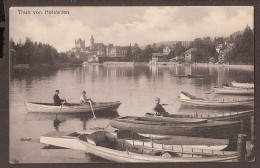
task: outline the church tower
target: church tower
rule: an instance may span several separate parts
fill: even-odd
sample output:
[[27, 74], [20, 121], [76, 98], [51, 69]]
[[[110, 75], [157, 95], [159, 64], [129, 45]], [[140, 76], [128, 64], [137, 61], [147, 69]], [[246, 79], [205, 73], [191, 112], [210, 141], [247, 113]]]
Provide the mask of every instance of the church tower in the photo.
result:
[[90, 44], [91, 49], [94, 45], [94, 40], [93, 35], [91, 35]]

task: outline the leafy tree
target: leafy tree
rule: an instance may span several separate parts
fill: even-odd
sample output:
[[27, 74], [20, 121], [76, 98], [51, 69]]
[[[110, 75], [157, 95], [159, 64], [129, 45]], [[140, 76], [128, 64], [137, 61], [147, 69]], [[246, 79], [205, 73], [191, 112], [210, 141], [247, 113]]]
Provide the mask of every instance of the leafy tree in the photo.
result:
[[236, 36], [235, 41], [235, 43], [233, 51], [229, 53], [229, 57], [228, 58], [231, 62], [242, 63], [253, 64], [254, 62], [254, 35], [252, 30], [247, 26], [245, 29], [243, 34], [241, 35]]
[[209, 57], [213, 57], [217, 58], [217, 53], [215, 47], [215, 46], [211, 40], [210, 37], [204, 37], [203, 39], [199, 38], [197, 38], [193, 41], [191, 43], [190, 48], [196, 48], [197, 50], [197, 54], [196, 52], [194, 60], [196, 60], [196, 62], [207, 62], [209, 61]]
[[136, 42], [132, 48], [133, 54], [133, 56], [135, 60], [139, 60], [139, 59], [141, 55], [142, 50]]
[[154, 52], [151, 46], [152, 45], [147, 45], [145, 49], [141, 52], [141, 58], [144, 59], [148, 60], [151, 59], [151, 54]]

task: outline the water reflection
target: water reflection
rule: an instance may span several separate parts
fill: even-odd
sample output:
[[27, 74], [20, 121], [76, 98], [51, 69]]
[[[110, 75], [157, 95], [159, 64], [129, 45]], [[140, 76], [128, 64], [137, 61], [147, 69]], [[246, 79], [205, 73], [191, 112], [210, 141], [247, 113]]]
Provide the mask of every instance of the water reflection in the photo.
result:
[[[216, 86], [221, 87], [224, 83], [228, 83], [232, 81], [243, 82], [254, 82], [254, 71], [237, 70], [225, 67], [213, 67], [205, 66], [205, 67], [190, 65], [162, 66], [127, 66], [129, 67], [117, 66], [89, 65], [82, 67], [77, 67], [61, 69], [49, 74], [35, 75], [28, 73], [12, 75], [10, 83], [10, 156], [26, 162], [31, 162], [40, 157], [37, 150], [31, 154], [30, 152], [30, 146], [23, 146], [19, 140], [23, 137], [39, 138], [40, 135], [56, 130], [61, 131], [82, 131], [97, 127], [104, 128], [109, 124], [109, 118], [121, 116], [144, 116], [146, 112], [151, 112], [154, 105], [154, 97], [161, 97], [161, 104], [168, 104], [165, 108], [169, 113], [208, 114], [212, 114], [227, 113], [244, 109], [201, 109], [185, 108], [181, 106], [180, 102], [176, 101], [181, 91], [186, 91], [198, 97], [209, 99], [218, 99], [249, 98], [245, 96], [233, 96], [212, 94], [212, 89]], [[92, 121], [93, 115], [84, 113], [76, 114], [59, 114], [56, 121], [56, 114], [28, 113], [24, 106], [24, 101], [46, 102], [53, 102], [53, 92], [57, 89], [61, 90], [60, 97], [65, 99], [70, 103], [78, 103], [82, 91], [85, 90], [91, 99], [98, 102], [121, 101], [122, 103], [116, 112], [105, 112], [96, 114], [97, 118]], [[204, 78], [178, 78], [172, 76], [174, 75], [184, 75], [190, 73], [204, 75]], [[86, 155], [87, 162], [94, 162], [90, 155]], [[61, 162], [66, 161], [67, 157], [65, 155]], [[39, 160], [43, 162], [48, 162], [48, 158], [45, 161]], [[26, 156], [25, 158], [20, 156]]]
[[[27, 113], [25, 116], [25, 121], [44, 121], [49, 120], [53, 121], [53, 126], [55, 129], [55, 130], [59, 131], [59, 126], [69, 120], [74, 119], [79, 119], [78, 122], [79, 120], [82, 124], [82, 130], [86, 130], [87, 123], [88, 121], [93, 119], [93, 115], [90, 113], [86, 113], [68, 114], [58, 114], [56, 117], [56, 114], [48, 113]], [[105, 119], [110, 119], [118, 117], [119, 115], [117, 111], [103, 111], [95, 114], [97, 118], [94, 120]]]

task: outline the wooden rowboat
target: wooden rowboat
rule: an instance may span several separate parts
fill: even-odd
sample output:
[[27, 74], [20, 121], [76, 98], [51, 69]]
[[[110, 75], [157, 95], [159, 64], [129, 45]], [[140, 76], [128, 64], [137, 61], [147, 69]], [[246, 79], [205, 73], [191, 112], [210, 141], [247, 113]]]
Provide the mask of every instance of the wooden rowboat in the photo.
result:
[[[91, 134], [85, 135], [79, 135], [79, 142], [85, 145], [85, 152], [92, 154], [111, 161], [120, 162], [202, 162], [229, 161], [233, 161], [237, 159], [237, 155], [235, 152], [226, 154], [225, 153], [221, 155], [212, 153], [210, 154], [199, 152], [195, 152], [175, 151], [171, 149], [162, 149], [158, 150], [154, 148], [140, 145], [133, 145], [125, 140], [124, 139], [120, 139], [116, 136], [110, 133], [103, 131], [99, 131]], [[182, 157], [183, 155], [188, 153], [192, 156], [186, 157]]]
[[185, 124], [194, 123], [205, 123], [209, 120], [205, 119], [201, 119], [191, 118], [186, 117], [186, 118], [173, 117], [169, 118], [171, 117], [153, 117], [155, 118], [147, 117], [138, 117], [135, 122], [139, 122], [139, 120], [141, 124], [144, 121], [149, 121], [151, 125], [152, 124], [158, 124], [155, 122], [166, 122], [174, 124], [174, 123], [179, 124], [183, 123], [183, 124], [187, 123]]
[[213, 88], [215, 92], [215, 93], [220, 94], [227, 94], [242, 95], [253, 95], [254, 93], [254, 89], [250, 88], [251, 89], [245, 88], [231, 87], [223, 86], [223, 88]]
[[[124, 139], [128, 142], [132, 144], [138, 145], [142, 144], [147, 147], [152, 147], [151, 145], [152, 143], [154, 148], [161, 149], [162, 147], [166, 149], [168, 147], [173, 148], [177, 151], [189, 151], [191, 152], [195, 149], [203, 150], [205, 154], [206, 153], [223, 153], [218, 151], [225, 149], [229, 144], [229, 140], [225, 139], [217, 139], [203, 138], [195, 137], [173, 136], [159, 136], [149, 134], [144, 136], [145, 135], [138, 134], [131, 131], [125, 130], [118, 130], [110, 133], [120, 139]], [[85, 147], [78, 141], [77, 137], [84, 134], [91, 134], [96, 131], [77, 132], [61, 131], [53, 131], [40, 136], [40, 143], [50, 146], [58, 147], [77, 150], [85, 150]]]
[[202, 138], [198, 137], [178, 136], [161, 135], [145, 134], [141, 134], [137, 133], [127, 130], [117, 130], [115, 134], [119, 139], [124, 139], [128, 142], [133, 145], [142, 145], [148, 147], [152, 147], [158, 149], [169, 149], [173, 149], [177, 151], [183, 151], [183, 150], [192, 152], [195, 148], [196, 149], [204, 150], [204, 152], [212, 153], [216, 153], [218, 151], [224, 150], [229, 144], [229, 140], [227, 139], [222, 139]]
[[115, 128], [123, 130], [130, 130], [134, 132], [148, 134], [166, 135], [183, 136], [202, 137], [206, 138], [229, 139], [236, 140], [238, 135], [241, 130], [241, 121], [209, 121], [205, 123], [171, 123], [164, 121], [159, 122], [159, 121], [154, 122], [150, 121], [142, 120], [138, 117], [132, 117], [128, 116], [126, 117], [121, 117], [114, 119], [110, 120], [110, 125]]
[[[90, 106], [88, 105], [82, 105], [74, 103], [70, 104], [67, 103], [62, 106], [55, 106], [51, 103], [45, 103], [29, 102], [25, 102], [25, 108], [26, 108], [28, 112], [50, 113], [59, 113], [57, 112], [64, 113], [79, 113], [92, 112], [92, 110]], [[94, 102], [96, 103], [92, 104], [92, 107], [95, 112], [104, 111], [108, 111], [117, 110], [121, 103], [122, 102], [118, 101], [116, 102]]]
[[82, 133], [78, 132], [60, 131], [54, 131], [45, 134], [41, 136], [40, 137], [40, 143], [42, 143], [46, 145], [50, 145], [54, 146], [59, 147], [70, 149], [79, 150], [85, 150], [85, 146], [81, 143], [80, 144], [77, 138], [80, 135], [85, 134], [89, 134], [94, 132], [86, 132]]
[[242, 88], [254, 88], [254, 83], [239, 83], [234, 81], [230, 83], [233, 85], [231, 86]]
[[179, 78], [184, 77], [187, 78], [185, 77], [190, 78], [202, 78], [205, 76], [203, 75], [197, 75], [190, 74], [186, 75], [172, 75], [172, 77], [181, 77]]
[[206, 108], [227, 108], [234, 107], [249, 106], [253, 106], [254, 100], [254, 98], [250, 98], [243, 100], [230, 101], [220, 100], [205, 100], [201, 98], [196, 98], [196, 97], [189, 94], [185, 92], [181, 92], [179, 99], [178, 99], [181, 104], [185, 106], [201, 107]]
[[248, 111], [233, 112], [229, 113], [215, 114], [204, 114], [198, 115], [197, 113], [191, 114], [171, 114], [168, 116], [158, 116], [153, 113], [146, 113], [146, 115], [145, 116], [151, 120], [160, 120], [164, 121], [171, 120], [171, 118], [175, 118], [173, 119], [175, 120], [179, 118], [188, 118], [205, 119], [217, 121], [238, 121], [246, 119], [248, 119], [254, 115], [254, 110], [246, 110]]

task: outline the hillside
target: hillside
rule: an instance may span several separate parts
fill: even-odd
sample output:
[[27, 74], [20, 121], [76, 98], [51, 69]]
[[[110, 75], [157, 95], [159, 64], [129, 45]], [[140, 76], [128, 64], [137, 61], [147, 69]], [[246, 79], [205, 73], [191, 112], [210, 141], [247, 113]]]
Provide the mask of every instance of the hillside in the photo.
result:
[[[167, 45], [168, 46], [172, 46], [176, 44], [177, 42], [181, 42], [184, 46], [189, 46], [191, 42], [192, 41], [165, 41], [161, 42], [155, 43], [156, 46]], [[143, 49], [148, 45], [154, 45], [152, 44], [148, 44], [144, 46], [140, 46], [141, 49]]]

